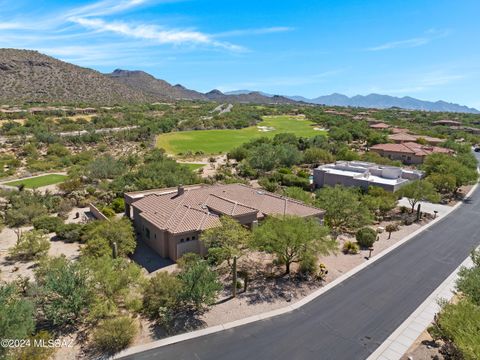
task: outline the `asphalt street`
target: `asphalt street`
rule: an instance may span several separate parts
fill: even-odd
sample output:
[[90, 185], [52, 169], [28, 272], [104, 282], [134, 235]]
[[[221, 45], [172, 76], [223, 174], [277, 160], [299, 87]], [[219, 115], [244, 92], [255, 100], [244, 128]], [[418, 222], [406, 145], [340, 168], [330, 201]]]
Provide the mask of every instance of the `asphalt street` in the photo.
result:
[[128, 356], [123, 359], [157, 359], [168, 360], [195, 359], [228, 360], [262, 359], [283, 360], [306, 359], [364, 360], [443, 282], [480, 242], [480, 187], [458, 209], [428, 229], [303, 307], [290, 313], [231, 329]]

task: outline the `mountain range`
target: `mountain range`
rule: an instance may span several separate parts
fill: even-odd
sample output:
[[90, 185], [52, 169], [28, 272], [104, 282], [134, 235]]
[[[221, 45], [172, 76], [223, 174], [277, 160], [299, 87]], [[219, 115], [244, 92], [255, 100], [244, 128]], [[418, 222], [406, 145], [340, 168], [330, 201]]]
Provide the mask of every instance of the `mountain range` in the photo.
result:
[[33, 102], [78, 103], [108, 105], [122, 103], [138, 103], [181, 100], [195, 100], [238, 103], [277, 104], [293, 104], [299, 102], [315, 104], [375, 108], [387, 108], [394, 107], [419, 110], [480, 113], [475, 109], [442, 101], [430, 102], [407, 97], [399, 98], [386, 95], [372, 94], [365, 96], [358, 95], [350, 97], [340, 94], [333, 94], [310, 99], [304, 97], [275, 95], [257, 91], [241, 90], [223, 93], [216, 89], [206, 93], [188, 89], [179, 84], [173, 85], [164, 80], [158, 79], [147, 73], [139, 70], [133, 71], [118, 69], [106, 75], [91, 69], [71, 64], [32, 50], [0, 49], [0, 102], [5, 104]]
[[[301, 96], [284, 96], [290, 99], [296, 101], [320, 105], [354, 107], [383, 109], [394, 108], [399, 108], [411, 110], [418, 110], [440, 112], [449, 112], [472, 113], [479, 114], [480, 110], [462, 105], [446, 102], [441, 100], [436, 102], [421, 100], [409, 96], [399, 97], [378, 94], [360, 95], [349, 97], [345, 95], [337, 93], [332, 94], [321, 96], [314, 98], [308, 98]], [[225, 93], [238, 95], [252, 92], [249, 90], [238, 90]], [[263, 92], [260, 93], [265, 96], [273, 96], [273, 95]]]
[[297, 101], [302, 101], [315, 104], [319, 104], [333, 106], [342, 106], [385, 109], [394, 107], [403, 109], [446, 112], [480, 113], [477, 109], [453, 103], [442, 101], [436, 101], [436, 102], [420, 100], [409, 96], [401, 97], [396, 97], [387, 95], [375, 94], [370, 94], [365, 96], [359, 95], [351, 97], [342, 94], [334, 93], [330, 95], [322, 96], [312, 99], [308, 99], [300, 96], [288, 97]]

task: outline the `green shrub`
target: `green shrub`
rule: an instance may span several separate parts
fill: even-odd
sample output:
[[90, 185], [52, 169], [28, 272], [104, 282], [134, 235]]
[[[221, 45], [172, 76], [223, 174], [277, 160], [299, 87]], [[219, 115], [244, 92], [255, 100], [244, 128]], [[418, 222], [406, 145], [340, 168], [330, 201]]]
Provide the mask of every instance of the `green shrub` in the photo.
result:
[[48, 233], [55, 232], [64, 224], [64, 222], [61, 218], [45, 215], [36, 218], [32, 220], [33, 225], [36, 230], [44, 230], [48, 232]]
[[261, 186], [266, 190], [270, 192], [274, 192], [278, 190], [279, 186], [278, 182], [272, 181], [266, 177], [261, 177], [258, 182], [260, 186]]
[[79, 242], [81, 239], [83, 225], [79, 224], [71, 223], [67, 224], [63, 224], [57, 228], [56, 234], [57, 233], [58, 238], [67, 242]]
[[310, 183], [309, 179], [304, 178], [291, 174], [286, 174], [282, 176], [281, 180], [281, 184], [285, 186], [290, 186], [304, 188], [302, 189], [309, 190], [310, 188]]
[[97, 327], [93, 334], [93, 346], [97, 351], [111, 355], [116, 353], [124, 349], [130, 345], [137, 333], [137, 329], [132, 319], [125, 316], [105, 320]]
[[157, 319], [161, 317], [163, 309], [168, 309], [173, 311], [177, 306], [179, 295], [181, 294], [183, 286], [179, 278], [171, 274], [164, 272], [160, 272], [153, 276], [149, 281], [145, 287], [143, 302], [143, 308], [145, 313], [153, 319]]
[[292, 170], [289, 168], [281, 168], [277, 170], [279, 171], [278, 172], [282, 174], [292, 174]]
[[479, 330], [480, 316], [480, 307], [474, 304], [467, 299], [462, 299], [455, 304], [451, 303], [443, 304], [441, 311], [437, 315], [433, 325], [428, 330], [430, 334], [435, 340], [442, 339], [446, 346], [442, 349], [448, 349], [450, 354], [457, 356], [447, 357], [453, 359], [476, 360], [480, 359], [480, 334]]
[[342, 249], [343, 253], [348, 254], [356, 254], [358, 253], [360, 249], [358, 244], [352, 241], [346, 241], [344, 244]]
[[[12, 358], [16, 360], [47, 360], [51, 358], [56, 349], [47, 345], [49, 341], [55, 340], [49, 332], [45, 330], [41, 330], [36, 334], [28, 338], [29, 343], [27, 346], [18, 348], [15, 351]], [[46, 346], [42, 346], [34, 345], [39, 343], [46, 344]]]
[[105, 255], [112, 256], [113, 243], [117, 243], [118, 256], [126, 256], [133, 253], [137, 244], [134, 231], [131, 222], [126, 219], [113, 219], [110, 221], [94, 221], [85, 225], [82, 231], [82, 241], [86, 242], [86, 246], [81, 249], [82, 255], [86, 256], [101, 257]]
[[9, 254], [12, 258], [27, 261], [39, 259], [47, 255], [48, 251], [50, 247], [50, 243], [46, 236], [44, 230], [31, 230], [22, 234], [19, 240], [13, 248], [11, 248]]
[[388, 232], [389, 236], [389, 240], [391, 236], [391, 233], [399, 230], [399, 224], [395, 223], [391, 223], [393, 224], [388, 224], [385, 229]]
[[115, 199], [114, 199], [110, 206], [115, 212], [116, 213], [123, 213], [125, 210], [125, 202], [123, 198], [117, 198]]
[[298, 177], [309, 179], [310, 175], [310, 172], [302, 169], [303, 170], [301, 170], [297, 172], [297, 176], [300, 176]]
[[38, 287], [38, 293], [36, 300], [40, 310], [38, 314], [41, 320], [46, 322], [49, 326], [62, 328], [67, 325], [77, 324], [82, 320], [89, 309], [92, 299], [92, 290], [88, 283], [88, 275], [86, 270], [81, 268], [81, 264], [77, 261], [70, 261], [65, 256], [45, 258], [35, 270], [35, 280]]
[[306, 256], [300, 261], [299, 271], [303, 274], [315, 274], [317, 270], [317, 259], [313, 256]]
[[[22, 290], [14, 283], [0, 283], [0, 339], [21, 339], [26, 338], [35, 330], [35, 308], [33, 303], [22, 295]], [[10, 349], [0, 346], [0, 359], [5, 359]]]
[[367, 248], [372, 247], [377, 237], [377, 233], [373, 229], [368, 227], [364, 227], [364, 228], [359, 229], [356, 234], [356, 238], [358, 245], [362, 248]]
[[106, 216], [106, 217], [110, 219], [111, 218], [115, 217], [116, 213], [113, 209], [107, 206], [104, 206], [101, 210], [102, 214]]

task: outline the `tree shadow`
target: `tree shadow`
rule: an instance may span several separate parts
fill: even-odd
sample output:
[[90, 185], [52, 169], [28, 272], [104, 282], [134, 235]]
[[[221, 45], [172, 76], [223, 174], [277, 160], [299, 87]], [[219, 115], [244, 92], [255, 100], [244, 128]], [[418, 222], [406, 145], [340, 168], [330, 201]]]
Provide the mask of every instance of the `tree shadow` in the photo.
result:
[[312, 288], [316, 288], [321, 285], [322, 281], [320, 280], [305, 279], [297, 276], [291, 275], [293, 276], [260, 276], [253, 279], [249, 282], [247, 291], [239, 294], [238, 297], [246, 299], [246, 300], [249, 305], [253, 305], [263, 303], [273, 303], [279, 300], [283, 300], [289, 302], [301, 296], [306, 295], [306, 291]]

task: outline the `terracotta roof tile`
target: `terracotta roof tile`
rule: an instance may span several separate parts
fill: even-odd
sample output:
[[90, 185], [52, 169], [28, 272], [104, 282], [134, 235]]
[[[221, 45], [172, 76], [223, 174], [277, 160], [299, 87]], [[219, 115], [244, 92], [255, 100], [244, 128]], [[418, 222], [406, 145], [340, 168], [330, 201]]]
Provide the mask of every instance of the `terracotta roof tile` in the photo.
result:
[[159, 228], [174, 233], [178, 233], [196, 230], [202, 230], [219, 225], [219, 215], [239, 216], [249, 214], [254, 214], [260, 219], [267, 215], [282, 214], [302, 216], [314, 216], [323, 215], [324, 211], [296, 200], [264, 191], [260, 191], [241, 184], [231, 184], [227, 185], [217, 185], [186, 189], [183, 194], [172, 193], [158, 194], [149, 194], [133, 202], [132, 206], [136, 208], [142, 213], [139, 215]]
[[370, 149], [373, 150], [402, 153], [409, 154], [413, 154], [417, 156], [425, 156], [434, 153], [452, 153], [452, 150], [435, 146], [423, 145], [413, 142], [407, 142], [399, 144], [378, 144], [371, 147]]

